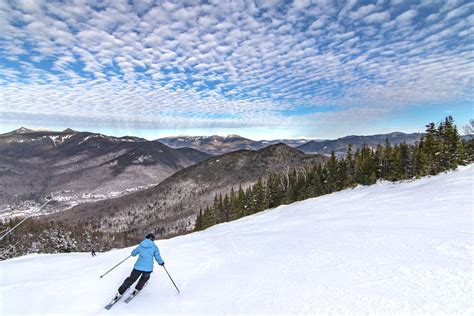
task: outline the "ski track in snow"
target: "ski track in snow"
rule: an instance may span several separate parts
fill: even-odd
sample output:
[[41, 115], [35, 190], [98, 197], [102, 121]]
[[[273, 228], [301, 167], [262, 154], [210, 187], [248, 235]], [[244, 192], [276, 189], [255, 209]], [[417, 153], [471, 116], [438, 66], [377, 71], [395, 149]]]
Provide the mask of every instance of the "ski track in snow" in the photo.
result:
[[94, 258], [87, 254], [30, 255], [0, 262], [0, 315], [76, 314], [80, 315], [243, 314], [291, 313], [306, 314], [443, 314], [474, 314], [473, 263], [474, 252], [473, 233], [473, 186], [474, 164], [453, 172], [419, 180], [396, 183], [383, 182], [369, 187], [359, 187], [273, 209], [229, 223], [221, 224], [201, 232], [157, 242], [168, 269], [183, 294], [178, 295], [163, 269], [157, 265], [148, 285], [129, 305], [119, 301], [110, 311], [103, 309], [132, 268], [135, 258], [131, 258], [100, 280], [100, 275], [128, 256], [133, 247], [101, 253]]

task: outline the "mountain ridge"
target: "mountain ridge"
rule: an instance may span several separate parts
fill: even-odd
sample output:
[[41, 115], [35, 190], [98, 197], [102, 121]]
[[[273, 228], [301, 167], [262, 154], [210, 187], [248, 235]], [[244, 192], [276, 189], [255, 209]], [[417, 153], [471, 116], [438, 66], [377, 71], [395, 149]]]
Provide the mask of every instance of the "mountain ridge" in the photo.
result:
[[[96, 133], [68, 131], [64, 132], [40, 131], [33, 131], [25, 133], [13, 132], [0, 135], [0, 199], [2, 207], [9, 205], [19, 208], [26, 203], [40, 203], [47, 196], [53, 194], [60, 201], [56, 208], [71, 206], [69, 202], [74, 203], [80, 200], [98, 199], [147, 186], [158, 183], [182, 168], [207, 159], [210, 155], [191, 149], [175, 150], [157, 141], [148, 141], [133, 136], [115, 137]], [[53, 208], [53, 203], [47, 208]]]
[[318, 155], [309, 155], [283, 144], [276, 144], [257, 151], [240, 150], [219, 156], [215, 156], [201, 162], [180, 170], [157, 185], [147, 189], [121, 197], [92, 203], [78, 205], [69, 210], [49, 216], [45, 220], [55, 220], [69, 224], [79, 224], [105, 232], [127, 232], [138, 236], [142, 231], [152, 229], [157, 230], [159, 236], [168, 236], [188, 232], [193, 229], [196, 216], [201, 208], [206, 207], [212, 200], [215, 194], [225, 193], [240, 186], [245, 187], [255, 183], [259, 177], [265, 177], [271, 172], [280, 172], [286, 168], [289, 170], [327, 161], [326, 157]]
[[374, 148], [379, 144], [385, 144], [387, 139], [393, 146], [404, 142], [410, 144], [414, 143], [420, 140], [422, 133], [414, 133], [408, 134], [400, 132], [393, 132], [386, 134], [379, 134], [364, 136], [366, 135], [349, 135], [333, 140], [326, 140], [315, 142], [314, 140], [297, 147], [297, 148], [307, 153], [317, 153], [329, 155], [334, 151], [337, 156], [344, 156], [350, 143], [352, 146], [353, 150], [360, 148], [364, 145]]
[[296, 148], [306, 153], [315, 154], [317, 153], [329, 155], [334, 150], [338, 156], [344, 155], [349, 143], [354, 142], [353, 146], [354, 150], [362, 147], [364, 143], [370, 146], [375, 146], [379, 143], [384, 144], [387, 137], [394, 144], [398, 144], [402, 142], [413, 143], [421, 138], [422, 133], [413, 133], [409, 134], [397, 131], [385, 134], [365, 135], [350, 135], [335, 139], [286, 139], [264, 140], [255, 141], [236, 135], [229, 141], [224, 137], [215, 135], [211, 136], [183, 136], [159, 138], [158, 140], [173, 148], [187, 147], [196, 149], [211, 154], [217, 155], [241, 149], [258, 150], [270, 145], [280, 143], [284, 143], [289, 146]]

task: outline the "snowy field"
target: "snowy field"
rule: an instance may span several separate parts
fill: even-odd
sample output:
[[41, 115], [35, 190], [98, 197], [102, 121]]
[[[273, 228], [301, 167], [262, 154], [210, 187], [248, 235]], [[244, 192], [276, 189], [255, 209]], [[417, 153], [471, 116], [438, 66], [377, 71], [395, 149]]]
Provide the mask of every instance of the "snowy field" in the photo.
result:
[[380, 183], [370, 187], [360, 187], [274, 209], [229, 223], [219, 225], [202, 232], [157, 242], [168, 270], [183, 293], [178, 295], [163, 269], [156, 264], [148, 286], [128, 305], [120, 301], [109, 312], [103, 308], [132, 268], [135, 259], [131, 258], [101, 280], [100, 275], [128, 256], [132, 248], [100, 253], [94, 258], [87, 254], [32, 255], [0, 262], [0, 315], [49, 314], [107, 315], [228, 314], [287, 314], [375, 314], [379, 315], [396, 314], [474, 314], [473, 263], [474, 248], [473, 231], [473, 187], [474, 165], [450, 173], [414, 181], [398, 183]]

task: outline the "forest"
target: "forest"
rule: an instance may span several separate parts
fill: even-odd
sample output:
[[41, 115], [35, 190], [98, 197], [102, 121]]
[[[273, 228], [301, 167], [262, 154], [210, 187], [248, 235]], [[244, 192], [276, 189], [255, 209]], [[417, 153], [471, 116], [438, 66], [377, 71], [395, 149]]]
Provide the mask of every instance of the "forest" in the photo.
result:
[[360, 185], [371, 185], [380, 180], [395, 181], [414, 179], [455, 169], [460, 165], [468, 164], [474, 160], [474, 140], [462, 141], [460, 135], [452, 117], [448, 116], [440, 124], [430, 123], [426, 125], [426, 131], [419, 141], [413, 144], [402, 143], [393, 147], [387, 139], [385, 143], [372, 148], [365, 145], [361, 148], [354, 151], [350, 144], [344, 157], [338, 160], [333, 152], [327, 163], [323, 164], [317, 164], [309, 168], [297, 170], [288, 170], [278, 173], [272, 173], [265, 180], [260, 178], [256, 184], [246, 188], [240, 187], [222, 195], [216, 195], [212, 205], [200, 210], [196, 220], [195, 230], [199, 231], [220, 223], [230, 221], [284, 204], [288, 204]]

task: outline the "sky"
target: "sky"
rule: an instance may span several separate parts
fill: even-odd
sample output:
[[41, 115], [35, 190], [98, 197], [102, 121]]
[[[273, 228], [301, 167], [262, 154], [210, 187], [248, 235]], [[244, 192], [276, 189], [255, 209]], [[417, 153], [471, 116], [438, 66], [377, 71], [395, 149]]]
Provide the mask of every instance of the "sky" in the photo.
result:
[[177, 1], [131, 0], [81, 1], [2, 0], [0, 4], [0, 134], [21, 127], [57, 130], [70, 128], [119, 136], [134, 135], [152, 139], [171, 135], [220, 135], [237, 134], [253, 139], [304, 138], [334, 138], [352, 134], [366, 135], [395, 131], [420, 132], [428, 122], [437, 122], [451, 114], [460, 128], [473, 117], [474, 89], [474, 2], [467, 0], [389, 0], [367, 1], [346, 0], [260, 1]]

